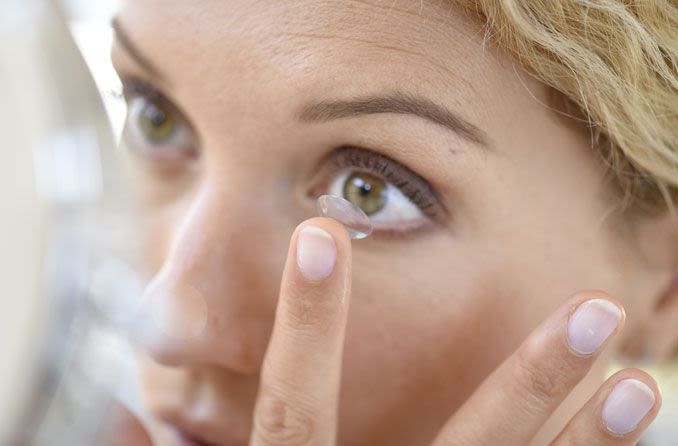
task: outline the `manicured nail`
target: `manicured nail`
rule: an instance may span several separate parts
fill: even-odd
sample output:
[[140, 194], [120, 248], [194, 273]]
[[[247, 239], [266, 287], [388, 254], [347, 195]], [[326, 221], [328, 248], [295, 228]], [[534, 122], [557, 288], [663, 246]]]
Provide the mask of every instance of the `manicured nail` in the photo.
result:
[[614, 304], [608, 300], [600, 299], [593, 299], [580, 304], [579, 306], [571, 316], [568, 322], [567, 335], [568, 342], [571, 348], [578, 353], [586, 355], [590, 354], [596, 351], [613, 332], [620, 322], [622, 317], [621, 310]]
[[628, 379], [618, 382], [605, 401], [602, 414], [603, 420], [608, 430], [617, 435], [624, 435], [633, 431], [647, 414], [655, 404], [655, 396], [653, 391], [644, 383], [635, 379]]
[[306, 226], [300, 232], [297, 241], [297, 263], [300, 271], [308, 280], [320, 280], [325, 278], [330, 275], [334, 267], [336, 258], [336, 247], [332, 236], [326, 231], [318, 227], [312, 226]]

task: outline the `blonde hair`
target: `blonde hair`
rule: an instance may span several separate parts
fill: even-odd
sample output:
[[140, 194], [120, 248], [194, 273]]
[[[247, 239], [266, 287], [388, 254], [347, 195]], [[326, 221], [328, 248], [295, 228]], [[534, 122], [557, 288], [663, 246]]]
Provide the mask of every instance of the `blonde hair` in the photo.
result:
[[592, 130], [594, 144], [610, 167], [623, 191], [622, 207], [638, 203], [647, 209], [658, 210], [675, 209], [673, 204], [678, 196], [678, 7], [667, 0], [638, 1], [628, 0], [458, 0], [468, 9], [481, 15], [486, 24], [488, 35], [500, 46], [512, 53], [525, 68], [543, 82], [562, 94], [573, 107], [566, 107], [566, 113], [582, 118]]

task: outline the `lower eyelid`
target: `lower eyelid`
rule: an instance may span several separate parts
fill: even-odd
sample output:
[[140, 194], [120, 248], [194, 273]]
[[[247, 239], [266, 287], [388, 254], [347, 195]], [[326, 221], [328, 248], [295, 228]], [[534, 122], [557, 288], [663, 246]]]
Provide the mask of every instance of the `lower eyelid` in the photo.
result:
[[381, 226], [374, 224], [372, 234], [365, 240], [368, 244], [370, 240], [401, 240], [414, 239], [433, 231], [439, 226], [434, 223], [430, 220], [424, 220], [419, 224], [410, 226], [398, 227]]

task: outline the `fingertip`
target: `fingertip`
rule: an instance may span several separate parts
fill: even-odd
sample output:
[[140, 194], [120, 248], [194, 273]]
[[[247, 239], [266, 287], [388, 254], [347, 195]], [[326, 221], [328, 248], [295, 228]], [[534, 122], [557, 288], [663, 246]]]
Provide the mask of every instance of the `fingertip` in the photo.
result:
[[620, 370], [612, 375], [608, 380], [609, 385], [613, 387], [617, 383], [625, 379], [634, 379], [642, 382], [652, 390], [656, 398], [656, 406], [658, 409], [662, 402], [662, 392], [659, 384], [651, 374], [640, 368], [631, 367]]
[[296, 228], [294, 234], [293, 239], [298, 239], [298, 236], [303, 229], [310, 226], [321, 229], [328, 233], [332, 238], [336, 246], [338, 262], [341, 262], [350, 257], [351, 249], [351, 238], [347, 230], [342, 223], [330, 218], [324, 217], [314, 217], [303, 221]]
[[566, 332], [566, 336], [569, 349], [576, 355], [586, 357], [598, 353], [612, 336], [616, 335], [622, 328], [625, 320], [625, 313], [622, 305], [603, 291], [593, 290], [576, 293], [568, 303], [569, 308]]
[[571, 297], [569, 301], [570, 311], [571, 313], [575, 311], [579, 305], [589, 300], [600, 299], [610, 302], [616, 306], [621, 313], [621, 324], [625, 321], [626, 316], [625, 309], [622, 303], [606, 291], [598, 289], [585, 289], [576, 292]]
[[320, 228], [328, 232], [333, 238], [337, 245], [350, 245], [351, 239], [349, 234], [343, 224], [331, 218], [323, 217], [312, 217], [300, 223], [297, 227], [296, 231], [297, 233], [305, 227], [308, 226], [312, 226]]
[[656, 417], [662, 405], [662, 395], [658, 384], [652, 376], [643, 370], [631, 368], [619, 371], [608, 380], [600, 413], [601, 419], [606, 432], [614, 437], [623, 437], [641, 434]]

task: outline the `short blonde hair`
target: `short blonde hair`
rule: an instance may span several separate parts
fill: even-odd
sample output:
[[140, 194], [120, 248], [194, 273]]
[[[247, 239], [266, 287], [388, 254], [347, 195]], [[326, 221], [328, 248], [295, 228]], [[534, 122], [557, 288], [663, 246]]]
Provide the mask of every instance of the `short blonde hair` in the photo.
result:
[[574, 106], [564, 111], [584, 119], [593, 132], [594, 144], [609, 166], [624, 193], [622, 203], [625, 208], [632, 203], [654, 210], [675, 209], [674, 203], [678, 194], [678, 7], [667, 0], [638, 1], [624, 0], [457, 0], [469, 10], [479, 14], [486, 23], [488, 35], [500, 46], [512, 53], [524, 67], [540, 80], [564, 96]]

